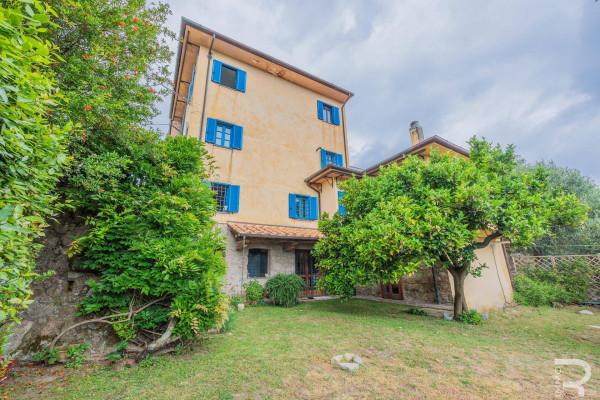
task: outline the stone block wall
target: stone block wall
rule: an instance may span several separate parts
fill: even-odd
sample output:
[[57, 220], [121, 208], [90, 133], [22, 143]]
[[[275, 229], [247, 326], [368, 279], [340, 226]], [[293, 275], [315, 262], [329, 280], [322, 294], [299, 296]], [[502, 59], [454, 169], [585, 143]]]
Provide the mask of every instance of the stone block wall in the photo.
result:
[[[227, 272], [224, 287], [224, 291], [229, 294], [243, 294], [243, 284], [251, 280], [256, 280], [264, 286], [269, 277], [273, 276], [278, 273], [285, 273], [290, 274], [295, 273], [295, 251], [285, 250], [281, 242], [270, 240], [248, 242], [247, 246], [239, 250], [237, 248], [235, 239], [226, 224], [218, 224], [226, 238], [226, 247], [225, 258], [227, 266]], [[252, 278], [248, 277], [247, 265], [248, 263], [248, 250], [253, 248], [264, 249], [268, 249], [268, 264], [266, 277], [262, 278]], [[310, 249], [311, 245], [307, 245], [298, 247], [304, 249]]]
[[[86, 232], [82, 222], [69, 216], [61, 216], [57, 222], [52, 223], [45, 233], [44, 245], [37, 259], [37, 272], [42, 273], [54, 270], [54, 276], [33, 283], [33, 304], [21, 315], [22, 324], [16, 327], [9, 338], [6, 353], [13, 354], [24, 360], [44, 347], [64, 329], [83, 319], [76, 316], [79, 303], [87, 294], [88, 288], [85, 282], [90, 279], [94, 279], [97, 275], [87, 272], [78, 271], [76, 260], [70, 260], [66, 254], [66, 250], [75, 238]], [[61, 341], [65, 343], [78, 343], [87, 342], [91, 344], [92, 356], [112, 351], [118, 341], [111, 328], [105, 325], [88, 324], [65, 334]]]

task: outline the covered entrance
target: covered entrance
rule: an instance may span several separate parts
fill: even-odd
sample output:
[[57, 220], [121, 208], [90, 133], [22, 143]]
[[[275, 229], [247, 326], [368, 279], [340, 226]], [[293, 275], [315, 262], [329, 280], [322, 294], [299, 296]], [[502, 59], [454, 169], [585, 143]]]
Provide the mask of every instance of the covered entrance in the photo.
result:
[[305, 281], [305, 285], [304, 297], [311, 297], [323, 295], [321, 291], [317, 290], [316, 285], [318, 277], [318, 271], [315, 265], [314, 259], [309, 250], [301, 249], [295, 249], [295, 273]]

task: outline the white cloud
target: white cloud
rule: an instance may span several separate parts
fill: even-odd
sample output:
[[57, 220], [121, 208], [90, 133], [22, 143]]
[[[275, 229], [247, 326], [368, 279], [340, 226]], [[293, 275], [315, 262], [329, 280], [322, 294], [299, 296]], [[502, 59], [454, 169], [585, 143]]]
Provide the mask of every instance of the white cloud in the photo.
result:
[[590, 152], [600, 147], [600, 79], [597, 74], [600, 63], [596, 42], [600, 34], [600, 4], [590, 1], [530, 0], [518, 1], [492, 0], [483, 2], [434, 0], [374, 1], [347, 0], [319, 1], [232, 0], [208, 1], [175, 0], [170, 2], [174, 12], [171, 23], [174, 30], [179, 31], [179, 18], [185, 16], [353, 91], [356, 95], [348, 104], [350, 153], [353, 163], [365, 166], [408, 146], [408, 125], [411, 120], [420, 120], [427, 135], [436, 133], [460, 144], [476, 132], [502, 144], [515, 143], [522, 154], [532, 160], [552, 158], [560, 164], [577, 166], [586, 174], [600, 181], [600, 167]]

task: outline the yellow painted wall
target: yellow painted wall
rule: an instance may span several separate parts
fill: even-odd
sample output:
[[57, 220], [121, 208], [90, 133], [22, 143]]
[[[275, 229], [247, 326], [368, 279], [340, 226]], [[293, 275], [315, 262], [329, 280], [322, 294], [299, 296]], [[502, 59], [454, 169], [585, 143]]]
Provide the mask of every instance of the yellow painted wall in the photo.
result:
[[[303, 179], [321, 168], [319, 147], [345, 155], [342, 125], [336, 126], [317, 119], [317, 100], [339, 107], [342, 114], [341, 104], [290, 82], [221, 54], [213, 52], [213, 58], [246, 71], [246, 93], [240, 92], [212, 82], [209, 75], [205, 118], [214, 118], [243, 126], [243, 150], [228, 149], [205, 143], [209, 152], [213, 157], [217, 168], [210, 180], [240, 185], [240, 205], [238, 213], [219, 213], [216, 218], [218, 222], [234, 221], [312, 227], [317, 227], [316, 221], [293, 220], [288, 217], [288, 193], [317, 196], [316, 192], [307, 186]], [[186, 114], [189, 136], [204, 138], [204, 131], [200, 136], [200, 126], [207, 62], [207, 49], [201, 47], [196, 64], [196, 79], [191, 103]], [[337, 208], [337, 197], [334, 203], [328, 199], [321, 206], [321, 211], [335, 212]]]
[[[464, 291], [468, 307], [480, 311], [485, 311], [502, 308], [505, 304], [513, 302], [513, 291], [508, 268], [500, 240], [492, 241], [485, 249], [476, 250], [477, 259], [474, 264], [485, 263], [487, 267], [483, 269], [480, 277], [475, 277], [470, 275], [466, 278]], [[449, 276], [453, 294], [454, 296], [454, 287], [452, 277]]]

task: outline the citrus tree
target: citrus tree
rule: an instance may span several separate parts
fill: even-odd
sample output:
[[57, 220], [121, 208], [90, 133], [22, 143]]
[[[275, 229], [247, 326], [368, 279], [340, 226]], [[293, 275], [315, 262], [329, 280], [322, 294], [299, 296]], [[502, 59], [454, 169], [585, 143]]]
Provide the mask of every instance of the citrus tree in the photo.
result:
[[319, 285], [331, 293], [349, 297], [355, 285], [371, 285], [380, 281], [392, 282], [421, 268], [438, 264], [449, 271], [454, 280], [454, 318], [458, 319], [467, 306], [464, 297], [464, 280], [470, 274], [477, 275], [483, 266], [476, 261], [476, 250], [484, 248], [495, 239], [503, 237], [523, 247], [541, 237], [556, 225], [577, 225], [585, 219], [586, 207], [573, 195], [554, 190], [548, 183], [548, 174], [544, 168], [522, 169], [512, 146], [505, 148], [494, 146], [484, 140], [473, 138], [470, 142], [470, 159], [447, 153], [441, 154], [434, 151], [428, 161], [412, 155], [400, 164], [384, 167], [377, 176], [352, 179], [343, 184], [345, 195], [342, 201], [347, 215], [324, 216], [319, 225], [325, 237], [318, 242], [313, 250], [322, 274]]
[[38, 0], [0, 2], [0, 335], [4, 335], [8, 327], [18, 320], [18, 313], [27, 307], [31, 293], [30, 284], [35, 275], [34, 271], [36, 251], [39, 247], [34, 240], [42, 235], [46, 220], [53, 212], [56, 205], [53, 191], [66, 158], [64, 151], [64, 135], [69, 124], [53, 124], [48, 119], [49, 113], [61, 100], [51, 68], [55, 60], [55, 48], [40, 37], [49, 26], [50, 16], [54, 11]]

